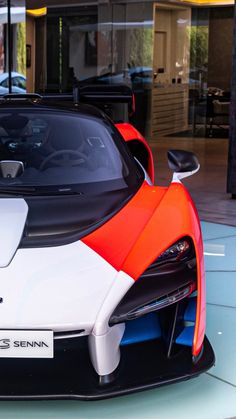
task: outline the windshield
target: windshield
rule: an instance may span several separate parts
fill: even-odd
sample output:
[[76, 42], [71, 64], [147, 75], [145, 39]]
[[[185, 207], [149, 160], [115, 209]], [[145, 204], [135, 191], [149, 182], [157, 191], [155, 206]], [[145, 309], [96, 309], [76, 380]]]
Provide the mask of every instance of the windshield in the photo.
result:
[[1, 111], [0, 124], [0, 190], [16, 190], [21, 188], [23, 192], [30, 191], [34, 188], [38, 191], [47, 190], [62, 193], [70, 192], [75, 190], [83, 192], [86, 188], [91, 188], [97, 192], [101, 190], [107, 191], [135, 186], [139, 183], [140, 179], [135, 163], [128, 153], [125, 145], [110, 122], [104, 119], [76, 112], [45, 110], [12, 110]]

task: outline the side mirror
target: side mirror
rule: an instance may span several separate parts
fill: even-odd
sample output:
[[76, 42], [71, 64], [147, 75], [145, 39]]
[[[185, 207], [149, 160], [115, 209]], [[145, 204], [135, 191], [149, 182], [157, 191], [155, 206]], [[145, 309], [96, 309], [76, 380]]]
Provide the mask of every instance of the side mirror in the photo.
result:
[[168, 156], [168, 164], [170, 168], [170, 169], [174, 171], [173, 180], [173, 181], [177, 181], [177, 182], [184, 178], [188, 177], [198, 172], [200, 166], [199, 162], [197, 158], [192, 152], [181, 150], [169, 150], [167, 154]]

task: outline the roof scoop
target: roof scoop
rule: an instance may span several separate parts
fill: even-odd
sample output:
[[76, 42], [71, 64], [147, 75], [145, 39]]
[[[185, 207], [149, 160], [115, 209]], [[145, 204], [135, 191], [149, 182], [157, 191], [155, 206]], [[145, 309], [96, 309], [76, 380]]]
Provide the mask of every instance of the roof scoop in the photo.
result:
[[15, 254], [19, 245], [23, 233], [28, 212], [28, 207], [24, 199], [18, 198], [20, 199], [11, 198], [7, 199], [1, 198], [0, 203], [0, 268], [3, 268], [9, 265]]

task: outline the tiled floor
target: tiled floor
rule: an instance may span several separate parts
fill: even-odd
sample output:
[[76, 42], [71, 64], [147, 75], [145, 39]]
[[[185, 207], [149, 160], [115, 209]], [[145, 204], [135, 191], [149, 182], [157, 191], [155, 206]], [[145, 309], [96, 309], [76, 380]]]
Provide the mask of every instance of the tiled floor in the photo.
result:
[[214, 348], [216, 355], [216, 365], [209, 372], [193, 380], [125, 397], [99, 402], [18, 402], [0, 402], [0, 418], [7, 419], [17, 419], [21, 418], [28, 419], [63, 419], [129, 419], [133, 418], [140, 419], [223, 419], [236, 417], [236, 290], [236, 259], [235, 255], [236, 243], [236, 228], [204, 222], [202, 224], [205, 246], [205, 252], [207, 287], [207, 334]]

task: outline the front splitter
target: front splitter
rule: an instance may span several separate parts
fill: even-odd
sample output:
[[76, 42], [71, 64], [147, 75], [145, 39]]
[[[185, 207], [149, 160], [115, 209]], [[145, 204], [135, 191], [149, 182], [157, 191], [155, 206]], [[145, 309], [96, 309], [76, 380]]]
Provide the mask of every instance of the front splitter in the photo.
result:
[[185, 347], [170, 359], [166, 359], [164, 348], [160, 341], [156, 340], [149, 342], [127, 346], [121, 348], [121, 361], [113, 381], [105, 385], [100, 385], [99, 380], [90, 362], [86, 337], [78, 339], [73, 339], [73, 345], [67, 350], [65, 343], [56, 352], [54, 359], [0, 359], [1, 378], [0, 383], [0, 399], [9, 400], [69, 399], [88, 400], [96, 400], [118, 396], [149, 389], [192, 378], [208, 370], [215, 362], [214, 352], [207, 338], [205, 338], [202, 355], [197, 363], [193, 364], [189, 348]]

